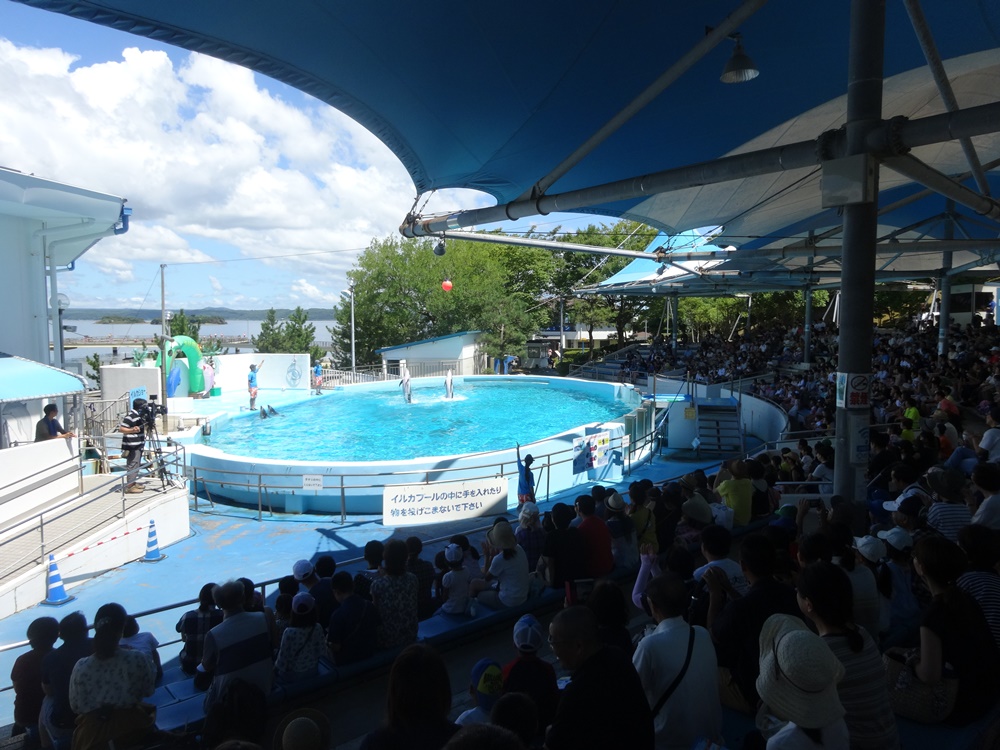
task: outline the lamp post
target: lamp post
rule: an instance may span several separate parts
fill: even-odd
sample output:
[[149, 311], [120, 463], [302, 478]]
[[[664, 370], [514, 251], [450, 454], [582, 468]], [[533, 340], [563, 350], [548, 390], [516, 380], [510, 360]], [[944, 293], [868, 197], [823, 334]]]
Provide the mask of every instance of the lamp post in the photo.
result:
[[350, 302], [351, 336], [351, 359], [352, 373], [356, 372], [355, 332], [355, 308], [354, 285], [352, 284], [345, 292], [341, 292], [341, 297], [349, 296]]
[[69, 297], [63, 293], [56, 294], [57, 308], [57, 327], [58, 331], [57, 352], [58, 357], [57, 362], [57, 367], [61, 369], [65, 367], [64, 333], [63, 324], [63, 312], [70, 307], [71, 303]]

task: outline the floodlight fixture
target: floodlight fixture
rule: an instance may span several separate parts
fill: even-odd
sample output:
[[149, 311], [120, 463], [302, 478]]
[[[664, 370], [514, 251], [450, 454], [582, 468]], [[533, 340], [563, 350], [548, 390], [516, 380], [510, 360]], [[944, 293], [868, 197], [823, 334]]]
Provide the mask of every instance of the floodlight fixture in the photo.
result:
[[750, 81], [759, 76], [759, 70], [743, 48], [741, 35], [737, 32], [728, 37], [736, 43], [731, 57], [727, 62], [719, 79], [725, 83], [741, 83]]

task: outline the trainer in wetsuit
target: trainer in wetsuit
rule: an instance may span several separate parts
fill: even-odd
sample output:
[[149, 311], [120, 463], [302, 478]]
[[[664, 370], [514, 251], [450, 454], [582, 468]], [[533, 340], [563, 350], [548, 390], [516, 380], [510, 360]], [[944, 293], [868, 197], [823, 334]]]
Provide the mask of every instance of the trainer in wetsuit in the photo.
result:
[[534, 488], [535, 482], [533, 474], [530, 468], [534, 460], [530, 454], [526, 455], [522, 464], [519, 444], [517, 444], [516, 454], [517, 458], [517, 465], [519, 474], [518, 491], [518, 504], [520, 505], [526, 502], [535, 502], [535, 493]]
[[258, 387], [257, 374], [263, 365], [264, 361], [262, 360], [260, 364], [256, 365], [250, 364], [250, 372], [248, 375], [248, 390], [250, 397], [250, 403], [249, 408], [251, 411], [255, 409], [255, 403], [258, 393]]

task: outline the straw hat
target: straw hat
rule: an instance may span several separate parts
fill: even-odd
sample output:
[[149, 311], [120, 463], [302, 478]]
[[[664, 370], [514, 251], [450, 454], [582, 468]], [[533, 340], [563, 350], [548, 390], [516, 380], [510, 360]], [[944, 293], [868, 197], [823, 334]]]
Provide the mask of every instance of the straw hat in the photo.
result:
[[621, 511], [625, 509], [625, 502], [621, 494], [615, 491], [605, 498], [605, 504], [608, 509], [614, 511]]
[[928, 484], [932, 490], [940, 496], [952, 502], [962, 502], [966, 481], [965, 476], [961, 471], [953, 469], [945, 469], [937, 471], [931, 471], [926, 475]]
[[513, 549], [517, 544], [515, 535], [509, 523], [505, 522], [499, 522], [487, 533], [487, 539], [490, 544], [495, 547], [504, 550]]
[[696, 494], [684, 502], [681, 507], [682, 514], [691, 520], [699, 522], [703, 524], [712, 524], [714, 519], [712, 509], [702, 496]]
[[844, 667], [820, 636], [809, 631], [801, 619], [788, 615], [773, 615], [765, 622], [760, 635], [760, 673], [755, 684], [760, 696], [775, 714], [805, 728], [820, 728], [828, 726], [846, 714], [838, 696], [836, 684], [844, 677]]
[[303, 708], [291, 712], [281, 719], [276, 728], [272, 743], [272, 750], [325, 750], [330, 746], [331, 736], [331, 728], [329, 719], [322, 713], [312, 708]]

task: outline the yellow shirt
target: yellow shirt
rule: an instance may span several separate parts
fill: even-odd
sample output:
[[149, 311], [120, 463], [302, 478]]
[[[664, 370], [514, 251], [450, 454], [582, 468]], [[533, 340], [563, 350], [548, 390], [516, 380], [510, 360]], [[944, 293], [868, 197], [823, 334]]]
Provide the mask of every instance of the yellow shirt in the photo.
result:
[[725, 505], [734, 510], [734, 526], [745, 526], [751, 521], [753, 487], [750, 479], [730, 479], [722, 482], [716, 488]]

